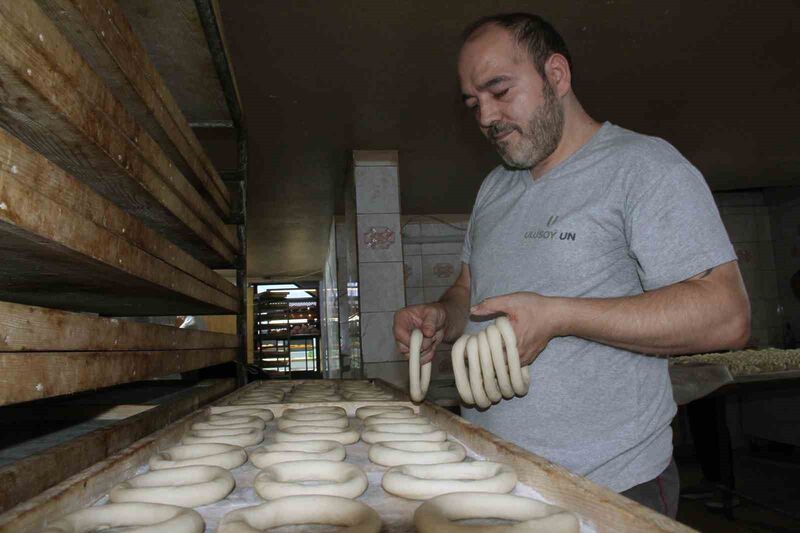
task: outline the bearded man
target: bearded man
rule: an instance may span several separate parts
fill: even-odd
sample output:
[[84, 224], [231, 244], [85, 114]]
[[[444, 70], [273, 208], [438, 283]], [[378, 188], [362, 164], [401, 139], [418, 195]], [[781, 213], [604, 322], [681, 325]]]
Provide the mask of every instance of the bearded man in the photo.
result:
[[674, 518], [680, 485], [672, 454], [671, 420], [676, 412], [665, 356], [741, 347], [749, 337], [750, 319], [749, 303], [733, 250], [703, 175], [666, 141], [593, 120], [582, 107], [571, 87], [572, 61], [563, 39], [546, 21], [535, 15], [517, 13], [483, 18], [467, 28], [457, 64], [464, 103], [505, 162], [486, 177], [476, 199], [464, 244], [460, 277], [437, 302], [407, 307], [395, 315], [394, 334], [402, 352], [407, 352], [411, 330], [418, 327], [423, 333], [423, 362], [432, 359], [437, 344], [486, 327], [485, 319], [503, 314], [511, 320], [523, 365], [532, 363], [529, 394], [497, 403], [482, 412], [464, 407], [462, 415], [501, 437]]

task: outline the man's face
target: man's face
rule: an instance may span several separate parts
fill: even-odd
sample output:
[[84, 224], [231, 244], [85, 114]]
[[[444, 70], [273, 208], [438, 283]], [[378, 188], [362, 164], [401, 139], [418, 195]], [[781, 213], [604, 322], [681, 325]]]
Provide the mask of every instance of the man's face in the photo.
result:
[[483, 134], [488, 138], [508, 166], [521, 169], [528, 169], [534, 167], [553, 153], [559, 144], [563, 130], [564, 117], [563, 108], [550, 85], [537, 72], [526, 51], [517, 45], [508, 31], [495, 26], [489, 26], [463, 46], [459, 59], [459, 74], [464, 102], [474, 114]]

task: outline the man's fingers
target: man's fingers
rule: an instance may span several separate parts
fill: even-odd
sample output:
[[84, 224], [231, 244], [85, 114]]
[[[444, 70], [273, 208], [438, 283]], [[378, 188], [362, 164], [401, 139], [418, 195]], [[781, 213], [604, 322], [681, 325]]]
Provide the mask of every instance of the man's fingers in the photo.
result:
[[492, 297], [484, 300], [470, 309], [470, 313], [473, 315], [478, 316], [490, 315], [500, 313], [508, 313], [509, 307], [509, 297], [504, 295], [502, 296]]

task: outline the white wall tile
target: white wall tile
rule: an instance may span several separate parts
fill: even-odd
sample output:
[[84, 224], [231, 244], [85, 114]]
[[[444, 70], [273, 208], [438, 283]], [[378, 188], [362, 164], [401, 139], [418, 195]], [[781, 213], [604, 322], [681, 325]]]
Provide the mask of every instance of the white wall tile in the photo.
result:
[[421, 255], [422, 251], [420, 244], [407, 244], [403, 243], [403, 252], [404, 256]]
[[354, 172], [356, 195], [356, 210], [358, 214], [371, 213], [400, 213], [398, 182], [398, 168], [391, 166], [373, 166], [371, 167], [356, 167]]
[[360, 262], [375, 262], [398, 261], [402, 260], [402, 240], [400, 232], [399, 214], [358, 214], [357, 219], [358, 251]]
[[424, 293], [424, 289], [420, 287], [406, 287], [406, 306], [421, 304], [426, 302]]
[[442, 287], [424, 287], [424, 298], [426, 303], [435, 302], [439, 300], [439, 299], [449, 287], [440, 286]]
[[456, 254], [460, 256], [463, 248], [463, 242], [445, 242], [441, 243], [422, 243], [422, 255], [435, 255]]
[[422, 256], [416, 255], [418, 256], [406, 256], [404, 260], [405, 286], [408, 288], [414, 287], [414, 288], [423, 286], [422, 260]]
[[405, 306], [404, 284], [403, 277], [403, 263], [399, 261], [384, 263], [359, 263], [359, 284], [361, 311], [366, 312], [394, 311]]
[[394, 312], [381, 312], [379, 313], [361, 313], [361, 338], [362, 356], [364, 362], [379, 362], [404, 360], [398, 349], [394, 338], [393, 329]]
[[419, 237], [421, 234], [420, 224], [416, 223], [412, 223], [406, 222], [402, 227], [402, 233], [404, 237]]
[[426, 237], [434, 237], [456, 235], [461, 236], [465, 235], [468, 222], [468, 217], [466, 220], [459, 222], [451, 222], [450, 224], [438, 223], [421, 223], [421, 236]]
[[450, 254], [446, 255], [435, 255], [423, 256], [423, 286], [430, 287], [442, 286], [449, 287], [454, 283], [460, 273], [461, 267], [460, 256], [455, 254]]

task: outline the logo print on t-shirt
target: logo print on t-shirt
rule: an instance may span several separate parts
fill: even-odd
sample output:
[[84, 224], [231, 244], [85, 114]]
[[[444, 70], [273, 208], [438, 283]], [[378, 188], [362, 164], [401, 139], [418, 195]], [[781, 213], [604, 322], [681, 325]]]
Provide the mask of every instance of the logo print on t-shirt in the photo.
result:
[[[541, 229], [539, 230], [533, 230], [525, 232], [524, 237], [525, 239], [550, 240], [576, 241], [576, 233], [572, 232], [560, 232], [555, 229]], [[559, 221], [559, 215], [551, 215], [547, 220], [546, 224], [547, 228], [552, 228]]]

